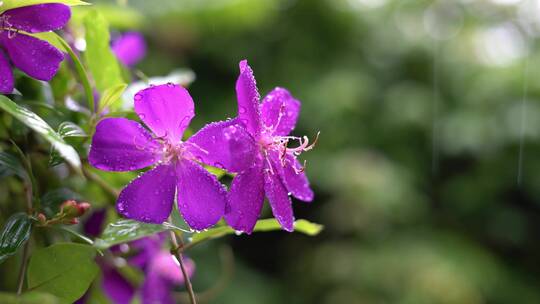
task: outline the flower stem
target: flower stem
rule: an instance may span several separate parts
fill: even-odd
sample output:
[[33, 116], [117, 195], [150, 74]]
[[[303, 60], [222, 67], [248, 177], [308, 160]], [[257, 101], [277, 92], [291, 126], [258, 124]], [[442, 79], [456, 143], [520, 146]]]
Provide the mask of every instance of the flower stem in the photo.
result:
[[[24, 246], [21, 264], [19, 271], [17, 289], [17, 295], [21, 295], [23, 287], [25, 275], [29, 260], [29, 248], [30, 240], [27, 240]], [[32, 182], [27, 179], [24, 187], [25, 191], [25, 195], [27, 203], [27, 212], [30, 217], [33, 211], [33, 191]]]
[[85, 177], [94, 182], [98, 185], [109, 194], [112, 198], [116, 199], [119, 195], [120, 192], [105, 181], [99, 176], [93, 172], [89, 171], [83, 164], [82, 169], [82, 171]]
[[[182, 255], [179, 249], [183, 246], [183, 242], [182, 239], [178, 240], [176, 235], [174, 231], [170, 231], [170, 236], [174, 249], [174, 253], [176, 256], [179, 262], [182, 273], [185, 280], [184, 280], [186, 288], [188, 292], [191, 304], [196, 304], [197, 302], [196, 298], [191, 282], [184, 265]], [[179, 243], [180, 241], [180, 245], [179, 247]]]
[[17, 289], [17, 295], [20, 295], [22, 292], [26, 270], [28, 265], [29, 257], [29, 246], [30, 240], [29, 240], [24, 244], [23, 255], [20, 269], [19, 271]]

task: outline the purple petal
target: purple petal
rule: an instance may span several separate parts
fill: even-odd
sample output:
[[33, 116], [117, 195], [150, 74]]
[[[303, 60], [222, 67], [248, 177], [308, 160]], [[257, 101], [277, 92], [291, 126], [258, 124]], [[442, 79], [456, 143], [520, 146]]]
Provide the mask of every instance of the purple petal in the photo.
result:
[[84, 222], [83, 226], [83, 230], [87, 235], [92, 237], [96, 237], [100, 235], [103, 229], [103, 225], [104, 223], [107, 210], [106, 208], [102, 208], [93, 212], [89, 218]]
[[134, 96], [135, 104], [135, 110], [143, 122], [153, 131], [156, 136], [165, 138], [171, 143], [178, 143], [181, 139], [184, 131], [188, 126], [191, 120], [194, 116], [194, 104], [192, 99], [187, 90], [181, 86], [170, 83], [165, 85], [153, 86], [140, 91]]
[[267, 168], [264, 175], [265, 183], [264, 188], [274, 216], [280, 224], [283, 229], [290, 232], [294, 231], [294, 218], [291, 199], [277, 172], [276, 164], [272, 166], [272, 169]]
[[0, 18], [4, 18], [6, 27], [24, 31], [30, 33], [36, 33], [56, 30], [64, 27], [71, 17], [71, 11], [69, 7], [62, 4], [51, 3], [47, 4], [41, 4], [21, 7], [5, 11]]
[[[152, 261], [150, 271], [155, 272], [160, 275], [161, 278], [165, 279], [170, 282], [178, 285], [184, 283], [184, 277], [180, 267], [180, 265], [176, 258], [168, 252], [162, 250], [159, 254], [155, 255]], [[183, 257], [184, 266], [186, 270], [187, 274], [191, 278], [195, 271], [195, 265], [193, 261], [189, 258]]]
[[263, 162], [258, 156], [257, 160], [251, 168], [238, 174], [233, 180], [228, 195], [228, 204], [226, 209], [225, 220], [229, 226], [238, 231], [242, 231], [248, 233], [252, 232], [261, 211], [264, 201], [264, 181]]
[[152, 260], [154, 256], [160, 252], [163, 243], [163, 239], [161, 234], [157, 234], [136, 240], [129, 243], [129, 247], [135, 250], [137, 254], [128, 258], [128, 263], [133, 266], [137, 267], [142, 270], [146, 269], [150, 265]]
[[272, 134], [284, 136], [289, 134], [294, 129], [300, 110], [300, 102], [297, 100], [285, 89], [278, 87], [271, 91], [263, 100], [261, 107], [261, 115], [264, 126], [273, 130]]
[[314, 197], [314, 193], [310, 187], [307, 177], [303, 171], [303, 167], [298, 161], [294, 155], [287, 154], [283, 162], [281, 162], [275, 158], [273, 158], [280, 175], [284, 184], [289, 192], [296, 198], [302, 201], [308, 202], [312, 201]]
[[123, 118], [105, 118], [97, 124], [95, 133], [93, 137], [88, 159], [91, 165], [99, 169], [110, 171], [130, 171], [147, 167], [157, 162], [160, 158], [161, 144], [156, 140], [137, 122]]
[[134, 65], [144, 58], [146, 51], [146, 44], [144, 38], [142, 34], [137, 32], [127, 32], [119, 37], [113, 41], [111, 46], [112, 50], [120, 62], [126, 66], [130, 66]]
[[103, 275], [102, 287], [106, 295], [116, 304], [130, 304], [135, 292], [134, 287], [118, 272], [114, 268], [110, 267], [102, 267]]
[[141, 296], [142, 300], [142, 304], [173, 304], [175, 303], [174, 299], [172, 295], [173, 284], [164, 279], [157, 273], [153, 271], [150, 271], [146, 273], [144, 282], [142, 288], [142, 292]]
[[48, 81], [52, 79], [57, 72], [60, 64], [64, 58], [64, 54], [47, 42], [27, 35], [10, 31], [5, 31], [0, 34], [0, 42], [6, 50], [14, 65], [31, 77], [39, 80]]
[[239, 125], [237, 119], [223, 122], [219, 122], [208, 124], [189, 139], [186, 144], [190, 152], [198, 161], [233, 172], [240, 172], [250, 167], [254, 156], [258, 149], [253, 139], [241, 125]]
[[154, 223], [158, 224], [164, 222], [170, 214], [174, 197], [176, 180], [173, 167], [168, 165], [160, 165], [140, 176], [123, 189], [118, 198], [117, 203], [117, 211], [125, 217], [139, 221], [149, 223]]
[[247, 60], [243, 60], [239, 63], [240, 73], [236, 83], [236, 89], [238, 105], [238, 116], [240, 120], [246, 127], [249, 132], [255, 137], [259, 136], [261, 123], [260, 121], [259, 104], [260, 96], [256, 84], [252, 69], [248, 64]]
[[14, 88], [14, 79], [13, 75], [9, 61], [1, 50], [0, 51], [0, 93], [3, 94], [11, 94]]
[[214, 225], [220, 220], [224, 213], [226, 201], [226, 191], [223, 186], [219, 183], [215, 176], [211, 174], [202, 167], [196, 163], [188, 160], [182, 160], [176, 165], [178, 197], [178, 206], [179, 210], [187, 224], [192, 228], [196, 230], [202, 230]]

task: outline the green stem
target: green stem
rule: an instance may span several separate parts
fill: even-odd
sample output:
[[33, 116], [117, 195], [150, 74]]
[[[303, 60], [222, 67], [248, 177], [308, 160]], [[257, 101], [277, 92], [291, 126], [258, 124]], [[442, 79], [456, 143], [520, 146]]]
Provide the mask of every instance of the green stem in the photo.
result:
[[[170, 231], [170, 235], [171, 241], [173, 245], [174, 250], [173, 250], [179, 262], [182, 273], [185, 280], [184, 280], [186, 288], [187, 289], [191, 304], [196, 304], [197, 302], [195, 294], [188, 274], [185, 268], [182, 255], [178, 249], [182, 246], [183, 246], [183, 242], [182, 239], [178, 240], [176, 235], [174, 231]], [[180, 242], [180, 247], [179, 245]]]

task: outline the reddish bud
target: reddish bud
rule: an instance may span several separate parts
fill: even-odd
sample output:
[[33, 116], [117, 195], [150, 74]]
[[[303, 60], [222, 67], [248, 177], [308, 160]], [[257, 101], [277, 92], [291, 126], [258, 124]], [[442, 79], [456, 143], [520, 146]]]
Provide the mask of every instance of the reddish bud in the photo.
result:
[[76, 218], [73, 218], [66, 223], [66, 224], [73, 225], [80, 223], [78, 222], [80, 221]]
[[79, 212], [79, 216], [81, 216], [87, 212], [90, 209], [91, 205], [87, 202], [81, 202], [83, 203], [79, 203], [77, 206]]
[[40, 213], [37, 215], [37, 219], [40, 224], [45, 224], [47, 220], [45, 215], [42, 213]]
[[64, 202], [63, 202], [60, 207], [60, 213], [64, 214], [68, 217], [75, 217], [79, 215], [79, 210], [76, 201], [72, 200], [68, 200]]

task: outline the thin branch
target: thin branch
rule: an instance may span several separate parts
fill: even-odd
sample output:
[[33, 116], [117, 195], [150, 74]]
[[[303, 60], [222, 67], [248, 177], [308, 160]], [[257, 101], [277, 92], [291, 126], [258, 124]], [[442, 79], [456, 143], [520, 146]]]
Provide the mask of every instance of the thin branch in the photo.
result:
[[181, 270], [183, 275], [186, 288], [188, 292], [191, 304], [196, 304], [197, 302], [196, 298], [189, 276], [186, 271], [181, 252], [178, 249], [183, 246], [183, 242], [181, 238], [178, 240], [176, 235], [174, 231], [170, 231], [170, 235], [171, 241], [173, 245], [174, 253], [176, 256], [179, 262]]
[[[27, 240], [24, 246], [21, 264], [19, 271], [17, 289], [17, 294], [20, 295], [23, 288], [25, 275], [29, 260], [29, 250], [30, 240]], [[26, 201], [27, 205], [27, 212], [30, 217], [33, 211], [33, 188], [32, 183], [29, 179], [25, 179], [24, 185]]]
[[94, 182], [97, 184], [109, 194], [113, 197], [116, 198], [119, 196], [120, 192], [105, 181], [99, 176], [96, 174], [90, 171], [84, 166], [82, 166], [82, 170], [85, 177]]
[[28, 265], [29, 257], [29, 248], [30, 240], [27, 240], [27, 241], [24, 246], [22, 259], [21, 266], [19, 271], [18, 280], [17, 295], [20, 295], [22, 292], [26, 270]]

